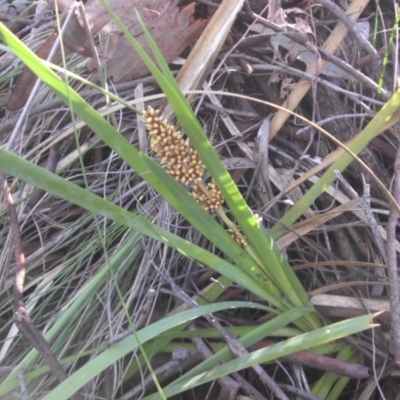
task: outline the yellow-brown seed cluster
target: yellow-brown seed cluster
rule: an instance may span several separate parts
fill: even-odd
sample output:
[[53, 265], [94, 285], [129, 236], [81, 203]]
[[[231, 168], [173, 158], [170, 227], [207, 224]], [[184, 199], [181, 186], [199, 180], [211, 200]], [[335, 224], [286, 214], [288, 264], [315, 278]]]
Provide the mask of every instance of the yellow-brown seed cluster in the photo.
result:
[[215, 211], [220, 207], [221, 207], [224, 202], [224, 198], [223, 198], [222, 194], [217, 187], [214, 182], [207, 183], [207, 195], [202, 188], [197, 185], [194, 186], [191, 191], [191, 195], [195, 198], [197, 202], [201, 204], [206, 210], [211, 212]]
[[239, 231], [237, 231], [233, 233], [232, 232], [231, 236], [242, 248], [243, 246], [243, 248], [248, 246], [248, 244], [245, 238], [241, 235]]
[[195, 150], [190, 147], [188, 140], [185, 140], [179, 131], [176, 131], [175, 127], [169, 124], [166, 120], [161, 118], [159, 114], [159, 110], [155, 110], [149, 106], [148, 110], [143, 112], [144, 121], [151, 137], [150, 145], [160, 159], [162, 163], [166, 165], [167, 172], [180, 182], [187, 185], [195, 183], [201, 180], [204, 172], [204, 166]]
[[192, 188], [191, 189], [191, 195], [207, 210], [214, 211], [220, 207], [224, 201], [222, 194], [214, 182], [210, 182], [206, 187], [201, 183], [205, 168], [200, 158], [195, 150], [190, 146], [189, 141], [184, 139], [181, 133], [160, 116], [159, 110], [148, 107], [147, 111], [143, 111], [143, 119], [147, 129], [151, 137], [150, 145], [160, 159], [162, 163], [166, 165], [166, 171], [178, 181]]

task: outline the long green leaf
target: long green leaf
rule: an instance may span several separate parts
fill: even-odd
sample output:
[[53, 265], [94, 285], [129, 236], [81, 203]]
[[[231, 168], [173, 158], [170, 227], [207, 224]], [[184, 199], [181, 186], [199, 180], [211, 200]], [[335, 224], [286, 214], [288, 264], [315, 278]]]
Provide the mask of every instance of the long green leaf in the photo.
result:
[[[55, 322], [51, 328], [46, 333], [45, 338], [48, 342], [52, 343], [68, 325], [71, 326], [75, 320], [80, 318], [80, 311], [85, 308], [86, 304], [90, 301], [94, 293], [97, 293], [99, 288], [105, 283], [109, 274], [109, 268], [105, 267], [94, 276], [92, 278], [85, 286], [80, 289], [75, 298]], [[137, 244], [140, 238], [138, 233], [135, 233], [129, 236], [118, 250], [119, 251], [109, 259], [108, 265], [112, 267], [116, 265], [120, 265], [127, 256], [127, 253], [133, 249]], [[33, 366], [39, 356], [39, 354], [36, 349], [32, 349], [21, 362], [24, 367], [28, 369]], [[15, 378], [17, 374], [18, 365], [11, 374], [6, 378], [6, 382]], [[0, 396], [7, 390], [6, 383], [3, 383], [0, 388]], [[11, 386], [11, 390], [15, 387]], [[140, 251], [138, 247], [137, 252]], [[19, 384], [17, 380], [17, 387]]]
[[[183, 187], [179, 184], [151, 159], [138, 151], [73, 90], [67, 87], [63, 81], [56, 75], [33, 53], [16, 38], [7, 28], [0, 24], [0, 37], [31, 69], [45, 83], [67, 104], [71, 104], [75, 113], [83, 119], [101, 138], [105, 142], [115, 151], [139, 174], [191, 223], [211, 241], [217, 245], [229, 258], [234, 260], [246, 274], [251, 275], [256, 282], [261, 282], [265, 289], [264, 298], [266, 294], [269, 301], [281, 309], [287, 308], [280, 298], [280, 293], [259, 271], [254, 261], [230, 236], [215, 220], [212, 216], [201, 207], [186, 191]], [[54, 193], [51, 189], [47, 190]]]
[[[260, 350], [258, 350], [214, 368], [208, 371], [188, 379], [184, 382], [180, 381], [163, 389], [165, 396], [170, 397], [219, 378], [250, 367], [257, 364], [269, 362], [283, 356], [336, 340], [372, 327], [372, 321], [373, 315], [366, 315], [318, 329], [312, 332], [297, 336], [287, 340]], [[159, 399], [159, 395], [155, 394], [146, 397], [145, 400], [154, 400]]]
[[[238, 340], [246, 347], [248, 347], [270, 335], [277, 330], [286, 326], [287, 326], [297, 319], [302, 317], [306, 313], [312, 311], [311, 309], [296, 307], [254, 328]], [[225, 347], [217, 352], [209, 358], [180, 377], [175, 381], [165, 388], [167, 389], [175, 385], [182, 383], [195, 376], [210, 370], [212, 368], [235, 357], [228, 346]]]
[[187, 257], [194, 259], [210, 267], [235, 282], [239, 282], [244, 287], [269, 301], [274, 299], [269, 297], [262, 285], [260, 285], [239, 268], [203, 249], [153, 224], [145, 219], [125, 210], [98, 196], [52, 173], [27, 161], [21, 159], [17, 156], [0, 148], [0, 169], [25, 181], [29, 182], [42, 189], [98, 214], [102, 215], [114, 221], [164, 243], [179, 251]]
[[[133, 37], [107, 3], [103, 0], [102, 4], [114, 19], [155, 78], [168, 99], [178, 120], [194, 146], [211, 175], [221, 190], [232, 213], [241, 227], [250, 245], [257, 255], [258, 259], [261, 260], [263, 269], [276, 286], [286, 295], [293, 305], [300, 306], [312, 306], [304, 289], [293, 272], [284, 256], [277, 247], [269, 234], [261, 229], [238, 189], [210, 144], [200, 124], [172, 75], [166, 71], [165, 63], [155, 43], [143, 23], [142, 26], [163, 71], [160, 71], [148, 55], [143, 50], [137, 40]], [[311, 326], [318, 327], [321, 323], [313, 314], [309, 322]]]
[[225, 302], [197, 307], [166, 318], [156, 322], [139, 331], [134, 335], [129, 336], [105, 351], [90, 361], [59, 385], [41, 400], [58, 400], [68, 398], [75, 393], [83, 386], [97, 376], [108, 367], [116, 362], [129, 353], [137, 349], [140, 343], [143, 344], [153, 339], [168, 330], [178, 325], [207, 314], [219, 311], [241, 307], [262, 309], [262, 306], [251, 302], [236, 302]]
[[[271, 233], [276, 240], [286, 232], [286, 227], [292, 225], [309, 207], [336, 179], [335, 170], [342, 172], [355, 160], [349, 153], [344, 152], [340, 158], [330, 166], [328, 170], [323, 175], [303, 196], [296, 204], [296, 206], [289, 210], [280, 221], [272, 228]], [[398, 110], [400, 106], [400, 88], [387, 102], [382, 108], [361, 132], [348, 144], [348, 148], [357, 155], [370, 143], [370, 141], [378, 135], [382, 128]]]

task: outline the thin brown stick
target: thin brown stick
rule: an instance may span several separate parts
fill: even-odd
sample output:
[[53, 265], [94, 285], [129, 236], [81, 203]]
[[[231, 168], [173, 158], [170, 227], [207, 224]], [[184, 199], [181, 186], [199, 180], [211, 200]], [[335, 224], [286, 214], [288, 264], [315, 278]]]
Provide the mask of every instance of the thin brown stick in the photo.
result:
[[[366, 367], [357, 364], [351, 363], [325, 356], [303, 350], [280, 358], [280, 360], [299, 364], [304, 366], [308, 366], [316, 369], [320, 371], [325, 371], [348, 377], [355, 379], [365, 379], [371, 377], [370, 369]], [[275, 342], [270, 340], [265, 339], [250, 347], [253, 349], [260, 349], [275, 344]]]
[[[241, 386], [239, 383], [229, 376], [224, 376], [217, 379], [217, 380], [221, 387], [223, 392], [223, 398], [230, 399], [234, 400]], [[213, 353], [207, 346], [201, 338], [195, 337], [191, 339], [196, 347], [197, 351], [202, 357], [205, 361], [206, 360], [211, 357]], [[189, 326], [189, 330], [194, 331], [197, 329], [196, 324], [192, 324]]]
[[[249, 397], [250, 398], [254, 400], [267, 400], [267, 398], [262, 394], [253, 386], [240, 374], [236, 372], [236, 373], [232, 374], [236, 381], [240, 383], [242, 387], [243, 392], [245, 392]], [[247, 400], [247, 397], [243, 397], [246, 398]], [[239, 400], [239, 396], [238, 399]]]
[[104, 378], [105, 396], [106, 400], [112, 400], [113, 398], [113, 372], [111, 367], [108, 367], [104, 372]]
[[[317, 46], [317, 50], [323, 60], [328, 61], [342, 69], [361, 83], [364, 87], [369, 89], [380, 96], [381, 99], [386, 101], [391, 97], [391, 93], [385, 90], [381, 90], [378, 84], [364, 74], [357, 70], [349, 64], [325, 50], [324, 48]], [[298, 32], [289, 32], [286, 28], [265, 19], [256, 14], [247, 12], [246, 16], [253, 20], [254, 22], [258, 22], [266, 27], [271, 29], [275, 32], [279, 33], [283, 33], [292, 40], [306, 47], [307, 47], [308, 40], [306, 36], [299, 35]]]
[[243, 376], [238, 373], [233, 373], [235, 374], [232, 374], [236, 381], [240, 383], [243, 391], [244, 392], [253, 400], [267, 400], [267, 398], [263, 395], [246, 380]]
[[[239, 358], [245, 355], [248, 355], [249, 353], [239, 340], [238, 340], [215, 319], [210, 316], [206, 316], [206, 318], [223, 336], [225, 340], [229, 346], [232, 352]], [[288, 398], [285, 394], [277, 384], [266, 372], [260, 365], [256, 364], [252, 368], [256, 373], [260, 379], [271, 391], [275, 395], [277, 399], [284, 400], [288, 400]]]
[[[210, 315], [205, 315], [206, 320], [219, 331], [225, 340], [233, 354], [239, 357], [250, 354], [240, 341], [235, 338], [228, 330], [224, 328], [214, 316]], [[277, 384], [266, 372], [260, 365], [255, 365], [251, 368], [256, 372], [260, 379], [271, 391], [277, 399], [284, 400], [289, 400], [288, 398], [282, 390]], [[176, 285], [170, 276], [167, 279], [173, 290], [172, 294], [178, 297], [183, 301], [193, 307], [198, 307], [198, 304]], [[164, 290], [165, 293], [169, 292]]]
[[355, 22], [351, 21], [345, 11], [344, 11], [337, 5], [330, 0], [318, 0], [315, 2], [328, 9], [338, 17], [341, 22], [345, 25], [349, 33], [352, 37], [355, 42], [357, 42], [360, 47], [365, 50], [372, 59], [376, 61], [381, 58], [377, 51], [365, 37], [361, 33], [354, 23]]
[[[158, 380], [164, 380], [168, 378], [181, 371], [184, 366], [185, 366], [186, 362], [191, 361], [192, 357], [191, 352], [184, 348], [178, 348], [173, 351], [170, 361], [165, 364], [154, 370], [154, 375], [156, 375]], [[154, 378], [152, 374], [150, 374], [140, 382], [137, 386], [130, 390], [117, 400], [128, 400], [132, 398], [136, 398], [139, 394], [144, 392], [147, 387], [154, 382]]]
[[[30, 317], [28, 312], [25, 307], [23, 297], [26, 268], [25, 258], [22, 245], [22, 241], [16, 208], [9, 188], [5, 173], [0, 171], [0, 180], [3, 193], [8, 209], [10, 221], [10, 228], [13, 240], [16, 264], [16, 273], [14, 283], [14, 303], [13, 307], [15, 323], [19, 330], [25, 338], [43, 357], [49, 366], [51, 371], [59, 382], [64, 381], [68, 376], [52, 352], [49, 345], [40, 332], [36, 327]], [[75, 400], [83, 400], [83, 398], [79, 393], [71, 397]]]
[[[400, 283], [397, 268], [396, 235], [397, 224], [399, 216], [399, 214], [395, 207], [391, 205], [389, 215], [387, 230], [387, 248], [388, 270], [389, 291], [390, 303], [391, 335], [391, 341], [395, 363], [399, 366], [400, 364], [400, 289], [399, 287]], [[400, 146], [397, 151], [394, 166], [394, 171], [395, 177], [393, 191], [393, 196], [396, 202], [400, 205]]]
[[317, 397], [312, 394], [298, 388], [296, 388], [292, 386], [284, 384], [280, 384], [279, 386], [283, 389], [287, 391], [296, 395], [297, 396], [307, 400], [318, 400], [321, 399]]
[[379, 225], [377, 219], [372, 211], [371, 206], [370, 185], [365, 182], [365, 178], [363, 177], [364, 194], [360, 197], [357, 193], [352, 187], [345, 179], [340, 172], [339, 170], [334, 171], [337, 178], [341, 181], [349, 196], [354, 199], [357, 200], [364, 213], [373, 232], [374, 237], [377, 245], [381, 253], [381, 255], [385, 263], [387, 263], [387, 252], [385, 248], [384, 240], [379, 230]]

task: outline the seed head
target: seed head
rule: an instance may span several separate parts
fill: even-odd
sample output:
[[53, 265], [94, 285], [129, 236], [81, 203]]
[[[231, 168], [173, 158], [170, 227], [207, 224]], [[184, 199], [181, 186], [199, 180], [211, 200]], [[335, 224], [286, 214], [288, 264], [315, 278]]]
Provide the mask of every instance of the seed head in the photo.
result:
[[190, 193], [196, 200], [199, 203], [208, 211], [213, 212], [217, 210], [224, 203], [224, 199], [222, 194], [214, 182], [211, 182], [207, 184], [206, 190], [202, 189], [199, 185], [195, 184]]
[[231, 234], [231, 235], [234, 240], [242, 247], [244, 248], [248, 246], [248, 244], [246, 240], [243, 236], [239, 231], [237, 231]]
[[224, 201], [222, 194], [214, 182], [211, 182], [206, 186], [201, 183], [205, 168], [200, 158], [195, 150], [191, 147], [188, 139], [184, 139], [180, 131], [177, 131], [175, 127], [169, 124], [166, 119], [161, 119], [159, 110], [155, 110], [149, 106], [147, 110], [143, 112], [143, 119], [147, 129], [151, 137], [150, 146], [161, 160], [161, 163], [166, 165], [166, 171], [178, 181], [191, 188], [190, 194], [207, 210], [212, 212], [221, 207]]
[[144, 121], [151, 137], [150, 145], [160, 159], [162, 163], [166, 165], [167, 172], [172, 175], [175, 179], [184, 184], [189, 185], [201, 181], [205, 168], [200, 159], [197, 153], [194, 149], [190, 147], [188, 140], [185, 140], [180, 132], [175, 129], [175, 127], [169, 124], [166, 119], [162, 119], [159, 114], [159, 110], [155, 110], [150, 107], [142, 113]]

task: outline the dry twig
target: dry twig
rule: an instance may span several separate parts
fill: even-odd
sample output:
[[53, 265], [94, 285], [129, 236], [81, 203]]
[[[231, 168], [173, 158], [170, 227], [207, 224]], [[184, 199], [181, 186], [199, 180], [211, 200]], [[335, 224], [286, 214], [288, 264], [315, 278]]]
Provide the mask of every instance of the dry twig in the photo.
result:
[[[387, 231], [387, 247], [388, 269], [389, 292], [390, 300], [391, 330], [392, 348], [394, 359], [397, 365], [400, 366], [400, 282], [398, 274], [396, 242], [396, 233], [399, 214], [395, 207], [391, 206], [389, 216]], [[400, 148], [398, 148], [394, 165], [394, 180], [393, 195], [397, 203], [400, 204]]]
[[[227, 330], [222, 326], [218, 320], [211, 315], [206, 315], [205, 317], [209, 323], [219, 331], [224, 338], [234, 355], [240, 357], [249, 354], [245, 347]], [[278, 399], [283, 400], [288, 400], [288, 398], [275, 382], [260, 365], [253, 365], [253, 369], [259, 377], [262, 382], [267, 386]], [[172, 294], [179, 297], [183, 301], [193, 307], [198, 307], [197, 303], [175, 284], [171, 277], [167, 277], [168, 281], [172, 287], [173, 290]]]
[[[52, 352], [50, 346], [36, 327], [30, 317], [28, 312], [25, 307], [23, 297], [26, 268], [25, 258], [22, 245], [21, 233], [20, 232], [17, 211], [7, 182], [6, 175], [0, 171], [0, 180], [4, 198], [7, 203], [10, 221], [11, 232], [13, 240], [17, 270], [14, 283], [14, 317], [15, 323], [20, 331], [28, 342], [43, 356], [50, 368], [50, 369], [59, 382], [64, 381], [68, 376]], [[75, 394], [72, 399], [79, 400], [84, 400], [80, 394]]]

